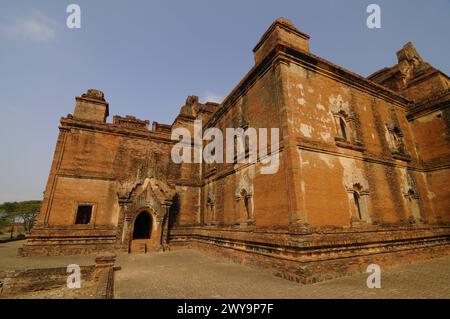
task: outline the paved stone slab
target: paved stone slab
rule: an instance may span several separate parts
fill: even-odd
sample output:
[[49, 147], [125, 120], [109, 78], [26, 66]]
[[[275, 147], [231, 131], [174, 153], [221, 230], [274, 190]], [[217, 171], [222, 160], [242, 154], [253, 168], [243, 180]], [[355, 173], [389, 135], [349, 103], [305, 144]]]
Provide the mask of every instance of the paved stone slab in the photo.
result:
[[[116, 263], [123, 268], [115, 273], [115, 298], [122, 298], [450, 298], [450, 256], [382, 270], [381, 289], [368, 289], [366, 285], [367, 274], [360, 274], [310, 285], [303, 285], [276, 277], [266, 270], [233, 263], [227, 259], [211, 256], [197, 250], [181, 250], [163, 253], [133, 254], [119, 254]], [[74, 263], [81, 265], [93, 264], [95, 256], [17, 257], [16, 253], [23, 241], [0, 244], [0, 270], [59, 267]]]
[[122, 266], [122, 270], [117, 272], [115, 276], [115, 298], [122, 298], [450, 298], [450, 257], [435, 259], [409, 265], [394, 267], [382, 271], [381, 289], [369, 289], [366, 285], [367, 274], [360, 274], [310, 285], [303, 285], [276, 277], [268, 271], [243, 265], [233, 263], [225, 259], [210, 256], [198, 251], [190, 250], [182, 250], [163, 253], [152, 253], [144, 255], [119, 255], [117, 264]]

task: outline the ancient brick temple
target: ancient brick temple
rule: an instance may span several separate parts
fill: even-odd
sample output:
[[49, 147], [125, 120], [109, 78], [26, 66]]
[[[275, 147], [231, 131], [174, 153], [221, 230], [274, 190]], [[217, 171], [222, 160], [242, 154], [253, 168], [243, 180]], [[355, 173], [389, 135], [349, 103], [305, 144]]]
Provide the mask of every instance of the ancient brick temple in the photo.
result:
[[[101, 91], [91, 89], [77, 98], [74, 113], [60, 119], [59, 136], [40, 214], [36, 225], [21, 253], [25, 255], [89, 253], [108, 250], [140, 252], [192, 247], [269, 268], [282, 277], [304, 282], [310, 282], [365, 269], [369, 263], [388, 264], [441, 255], [449, 253], [450, 233], [450, 78], [423, 60], [410, 42], [397, 52], [398, 65], [380, 70], [366, 79], [316, 56], [309, 52], [309, 36], [301, 32], [287, 19], [278, 19], [266, 31], [254, 49], [255, 65], [222, 103], [200, 103], [198, 97], [190, 96], [171, 125], [149, 122], [130, 116], [116, 116], [108, 123], [109, 105]], [[178, 142], [171, 139], [173, 129], [183, 127], [192, 131], [195, 119], [202, 119], [204, 128], [280, 128], [279, 169], [276, 174], [261, 174], [261, 163], [174, 163], [170, 156], [172, 147]]]

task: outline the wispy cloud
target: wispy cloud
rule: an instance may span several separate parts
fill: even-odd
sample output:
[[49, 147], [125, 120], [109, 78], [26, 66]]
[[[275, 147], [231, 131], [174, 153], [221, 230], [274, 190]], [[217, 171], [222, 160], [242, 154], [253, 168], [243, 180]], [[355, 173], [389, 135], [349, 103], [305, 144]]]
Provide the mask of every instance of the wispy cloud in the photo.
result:
[[20, 17], [15, 19], [8, 25], [4, 26], [0, 26], [0, 32], [4, 35], [13, 38], [19, 38], [25, 40], [29, 40], [35, 42], [46, 42], [50, 41], [54, 39], [56, 35], [56, 23], [51, 19], [41, 12], [36, 10], [24, 17]]
[[207, 102], [213, 102], [220, 103], [222, 102], [224, 97], [220, 95], [209, 92], [206, 92], [203, 96], [202, 101]]

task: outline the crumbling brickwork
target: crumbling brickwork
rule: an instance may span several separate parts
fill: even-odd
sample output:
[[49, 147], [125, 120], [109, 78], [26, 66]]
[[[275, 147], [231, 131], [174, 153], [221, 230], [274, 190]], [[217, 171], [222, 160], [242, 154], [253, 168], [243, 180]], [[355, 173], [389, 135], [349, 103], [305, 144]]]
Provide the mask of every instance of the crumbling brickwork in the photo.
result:
[[[108, 250], [143, 252], [186, 246], [204, 249], [274, 269], [281, 276], [305, 283], [360, 269], [365, 262], [392, 263], [447, 254], [450, 240], [450, 195], [448, 191], [450, 154], [450, 79], [422, 59], [410, 42], [397, 53], [399, 63], [365, 78], [309, 53], [309, 36], [301, 32], [287, 19], [277, 19], [254, 48], [255, 65], [221, 104], [200, 102], [197, 96], [189, 96], [172, 125], [152, 123], [129, 116], [114, 116], [112, 123], [108, 123], [109, 106], [102, 92], [92, 89], [76, 99], [75, 113], [61, 119], [60, 131], [38, 222], [21, 253], [25, 255], [85, 253]], [[203, 128], [256, 128], [279, 128], [279, 167], [275, 174], [261, 174], [262, 163], [173, 163], [170, 151], [177, 142], [170, 136], [176, 128], [186, 128], [194, 136], [195, 120], [202, 120]], [[268, 148], [274, 148], [269, 137]]]

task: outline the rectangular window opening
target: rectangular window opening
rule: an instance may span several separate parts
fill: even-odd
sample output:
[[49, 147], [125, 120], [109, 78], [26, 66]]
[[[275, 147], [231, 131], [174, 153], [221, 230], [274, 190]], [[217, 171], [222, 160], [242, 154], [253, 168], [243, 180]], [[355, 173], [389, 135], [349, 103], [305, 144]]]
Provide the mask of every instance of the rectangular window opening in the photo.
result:
[[89, 224], [91, 219], [92, 212], [93, 206], [91, 205], [79, 205], [77, 210], [76, 223], [77, 224]]

